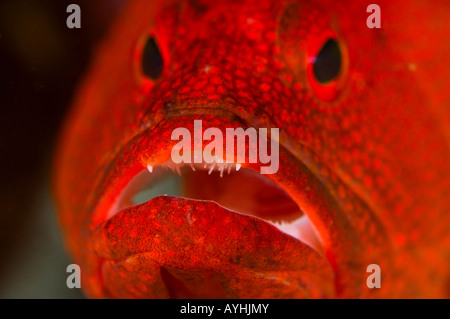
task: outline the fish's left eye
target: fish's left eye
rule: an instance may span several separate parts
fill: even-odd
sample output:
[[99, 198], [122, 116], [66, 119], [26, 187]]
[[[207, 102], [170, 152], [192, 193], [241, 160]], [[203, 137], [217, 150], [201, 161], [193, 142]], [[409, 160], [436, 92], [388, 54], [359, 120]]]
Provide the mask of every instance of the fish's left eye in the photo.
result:
[[341, 69], [342, 61], [342, 57], [339, 45], [334, 39], [328, 39], [319, 52], [315, 58], [313, 64], [313, 72], [316, 79], [319, 83], [324, 84], [328, 83], [335, 79], [339, 76]]
[[309, 85], [312, 91], [317, 98], [325, 102], [333, 102], [339, 97], [344, 87], [347, 73], [348, 65], [343, 44], [338, 41], [335, 36], [327, 36], [329, 37], [324, 37], [322, 41], [317, 41], [318, 45], [312, 45], [308, 51], [307, 74]]

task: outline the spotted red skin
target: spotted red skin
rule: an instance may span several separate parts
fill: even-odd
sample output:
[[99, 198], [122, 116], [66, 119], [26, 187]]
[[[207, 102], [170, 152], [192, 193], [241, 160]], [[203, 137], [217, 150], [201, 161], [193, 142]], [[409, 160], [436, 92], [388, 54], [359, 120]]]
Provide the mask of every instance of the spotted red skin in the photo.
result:
[[[134, 141], [137, 146], [127, 154], [118, 154], [120, 148], [144, 131], [163, 121], [185, 126], [186, 122], [176, 117], [184, 112], [196, 114], [233, 115], [251, 127], [280, 127], [280, 142], [293, 156], [301, 160], [337, 200], [340, 210], [332, 217], [310, 212], [309, 217], [328, 238], [325, 244], [334, 273], [332, 297], [450, 297], [450, 220], [447, 213], [450, 202], [450, 149], [448, 72], [444, 66], [450, 62], [450, 48], [445, 39], [449, 29], [446, 16], [450, 7], [444, 4], [425, 4], [412, 1], [378, 2], [382, 9], [382, 29], [371, 30], [365, 26], [367, 1], [355, 1], [339, 4], [334, 1], [242, 1], [200, 1], [164, 3], [160, 6], [150, 1], [133, 1], [119, 19], [100, 49], [78, 94], [62, 135], [56, 161], [54, 183], [59, 214], [68, 245], [75, 259], [87, 273], [83, 280], [86, 293], [92, 297], [112, 296], [104, 290], [104, 278], [99, 269], [99, 258], [91, 239], [91, 232], [104, 217], [93, 213], [103, 191], [110, 183], [104, 179], [108, 172], [122, 170], [112, 166], [118, 156], [134, 164], [135, 170], [126, 170], [127, 180], [152, 156], [150, 151], [139, 149], [140, 139]], [[321, 46], [324, 34], [333, 33], [346, 49], [347, 73], [334, 101], [322, 102], [320, 92], [313, 90], [304, 59], [308, 51]], [[166, 63], [162, 76], [157, 82], [144, 81], [139, 72], [140, 44], [150, 32], [156, 34]], [[383, 288], [370, 290], [365, 283], [367, 264], [380, 264], [383, 277]], [[289, 190], [294, 193], [303, 191], [292, 183]], [[286, 12], [287, 7], [299, 19], [292, 19]]]
[[[195, 297], [222, 298], [226, 297], [243, 298], [251, 298], [260, 297], [261, 291], [265, 291], [265, 296], [273, 298], [312, 297], [316, 298], [328, 296], [331, 290], [331, 286], [326, 290], [316, 289], [324, 284], [314, 285], [310, 282], [324, 280], [333, 280], [325, 261], [296, 239], [270, 230], [275, 226], [219, 208], [226, 216], [221, 224], [210, 218], [211, 212], [218, 211], [215, 204], [211, 202], [203, 206], [192, 207], [187, 200], [155, 198], [146, 205], [142, 205], [131, 214], [125, 211], [116, 218], [105, 222], [105, 233], [101, 226], [94, 236], [95, 248], [99, 255], [107, 259], [102, 268], [107, 281], [105, 285], [111, 297], [130, 297], [130, 290], [135, 297]], [[171, 289], [176, 285], [165, 284], [161, 277], [160, 264], [167, 265], [184, 284], [185, 293], [179, 289]], [[255, 233], [248, 236], [251, 241], [242, 241], [241, 233], [250, 231]], [[276, 275], [284, 278], [275, 283], [265, 278]], [[136, 245], [137, 237], [151, 238]], [[246, 253], [238, 255], [229, 254], [236, 249]], [[223, 277], [232, 278], [231, 282], [223, 284]], [[270, 264], [268, 272], [257, 270]], [[179, 231], [175, 233], [170, 231], [173, 226]], [[128, 273], [118, 278], [117, 273]], [[297, 259], [303, 259], [305, 263], [298, 263]], [[226, 239], [219, 234], [228, 234]], [[131, 282], [140, 284], [130, 285]], [[288, 258], [291, 262], [285, 262]]]

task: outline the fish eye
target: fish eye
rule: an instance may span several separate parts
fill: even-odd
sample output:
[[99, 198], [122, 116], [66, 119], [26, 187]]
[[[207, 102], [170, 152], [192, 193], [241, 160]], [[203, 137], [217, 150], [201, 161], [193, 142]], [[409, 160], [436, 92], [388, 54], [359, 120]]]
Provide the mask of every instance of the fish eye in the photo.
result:
[[340, 50], [339, 45], [334, 39], [328, 39], [321, 49], [317, 55], [314, 60], [313, 67], [313, 72], [316, 79], [320, 84], [325, 84], [330, 82], [338, 77], [340, 73], [342, 64], [342, 55]]
[[154, 37], [147, 38], [147, 40], [143, 49], [141, 59], [141, 63], [142, 73], [146, 76], [152, 80], [157, 80], [161, 76], [163, 69], [164, 61], [157, 42]]
[[318, 45], [313, 45], [308, 51], [307, 68], [307, 74], [309, 86], [316, 97], [322, 101], [327, 103], [335, 101], [340, 95], [345, 85], [348, 72], [348, 61], [344, 45], [333, 36], [324, 37], [322, 41], [317, 41]]

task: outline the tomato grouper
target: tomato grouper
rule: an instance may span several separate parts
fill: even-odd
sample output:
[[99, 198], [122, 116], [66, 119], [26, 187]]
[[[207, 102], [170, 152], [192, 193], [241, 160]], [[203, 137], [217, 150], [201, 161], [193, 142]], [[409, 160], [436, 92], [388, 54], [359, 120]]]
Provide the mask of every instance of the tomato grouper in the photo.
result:
[[[367, 27], [369, 1], [293, 0], [210, 0], [170, 1], [130, 0], [100, 46], [75, 97], [56, 150], [53, 184], [58, 214], [68, 248], [82, 272], [82, 287], [87, 296], [95, 298], [385, 298], [450, 297], [450, 79], [449, 2], [379, 1], [381, 28]], [[279, 164], [276, 174], [260, 174], [263, 161], [174, 163], [170, 153], [179, 141], [171, 138], [177, 127], [193, 132], [200, 119], [203, 133], [209, 128], [218, 128], [225, 136], [226, 128], [279, 128]], [[368, 265], [378, 264], [382, 282], [379, 288], [368, 285]], [[167, 183], [171, 190], [152, 195], [148, 193]], [[194, 144], [200, 152], [208, 143]]]

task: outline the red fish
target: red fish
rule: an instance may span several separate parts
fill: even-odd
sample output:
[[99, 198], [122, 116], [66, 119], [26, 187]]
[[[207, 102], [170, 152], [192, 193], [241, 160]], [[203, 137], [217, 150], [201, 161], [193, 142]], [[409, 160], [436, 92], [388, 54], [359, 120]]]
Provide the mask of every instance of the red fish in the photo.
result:
[[[450, 95], [449, 84], [450, 46], [448, 42], [450, 5], [445, 2], [401, 1], [378, 1], [381, 11], [381, 28], [370, 29], [366, 26], [368, 1], [292, 0], [288, 1], [232, 0], [150, 1], [131, 1], [105, 39], [74, 101], [57, 150], [54, 183], [57, 206], [67, 245], [82, 271], [82, 288], [89, 297], [175, 298], [179, 297], [288, 298], [335, 298], [450, 297]], [[171, 139], [173, 130], [182, 126], [192, 132], [194, 120], [203, 120], [203, 131], [209, 128], [279, 128], [280, 156], [277, 174], [260, 175], [261, 162], [220, 167], [204, 163], [191, 167], [171, 163], [171, 148], [178, 142]], [[138, 203], [132, 200], [138, 192], [173, 174], [170, 168], [180, 171], [183, 188], [181, 196], [157, 196]], [[381, 288], [369, 288], [367, 266], [377, 263], [381, 272]]]

